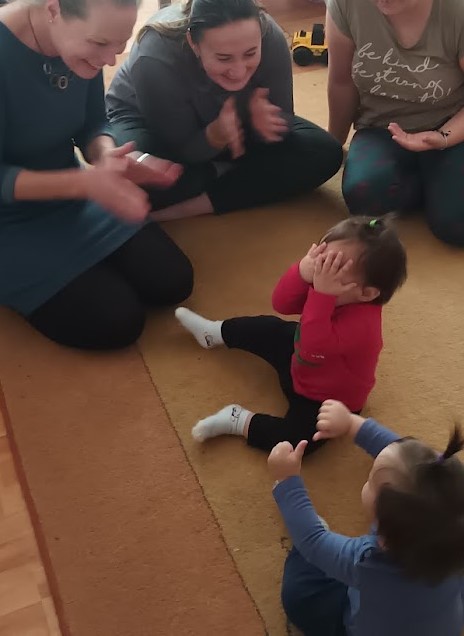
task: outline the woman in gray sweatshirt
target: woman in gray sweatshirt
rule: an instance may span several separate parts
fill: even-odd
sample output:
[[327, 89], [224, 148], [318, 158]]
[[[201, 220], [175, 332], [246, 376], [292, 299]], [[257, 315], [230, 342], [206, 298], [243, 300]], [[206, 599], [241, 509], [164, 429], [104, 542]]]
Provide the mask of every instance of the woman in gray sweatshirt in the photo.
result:
[[311, 191], [326, 181], [338, 171], [342, 160], [341, 146], [332, 136], [314, 124], [294, 115], [291, 59], [288, 44], [280, 27], [252, 0], [188, 0], [160, 10], [142, 30], [125, 63], [118, 71], [107, 94], [107, 111], [119, 144], [133, 140], [140, 152], [147, 153], [144, 160], [151, 161], [150, 155], [161, 156], [184, 164], [184, 175], [172, 189], [151, 193], [155, 219], [162, 220], [211, 213], [221, 213], [283, 200], [293, 195]]

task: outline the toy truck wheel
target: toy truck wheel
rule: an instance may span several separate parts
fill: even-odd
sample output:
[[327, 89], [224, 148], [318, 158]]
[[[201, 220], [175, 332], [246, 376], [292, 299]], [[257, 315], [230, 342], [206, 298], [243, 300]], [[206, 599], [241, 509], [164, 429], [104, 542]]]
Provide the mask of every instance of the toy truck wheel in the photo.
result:
[[321, 63], [327, 65], [328, 65], [328, 51], [326, 50], [321, 56]]
[[296, 64], [300, 66], [307, 66], [313, 62], [313, 53], [307, 48], [303, 46], [297, 46], [293, 51], [293, 59]]

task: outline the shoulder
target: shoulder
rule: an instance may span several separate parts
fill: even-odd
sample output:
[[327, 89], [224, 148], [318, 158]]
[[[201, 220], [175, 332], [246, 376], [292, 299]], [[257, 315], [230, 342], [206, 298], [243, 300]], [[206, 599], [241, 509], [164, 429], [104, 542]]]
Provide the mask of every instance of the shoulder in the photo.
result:
[[447, 23], [447, 19], [452, 20], [464, 21], [464, 2], [461, 0], [436, 0], [439, 4], [439, 6], [445, 27], [451, 23], [445, 24]]
[[0, 22], [0, 61], [7, 61], [4, 55], [18, 55], [21, 51], [25, 47], [10, 30], [3, 22]]
[[348, 316], [353, 316], [364, 321], [376, 323], [381, 321], [383, 306], [369, 302], [362, 302], [358, 303], [354, 303], [343, 305], [340, 309], [341, 313]]
[[174, 39], [164, 35], [152, 28], [148, 28], [143, 34], [138, 42], [134, 44], [129, 57], [129, 66], [132, 67], [143, 60], [143, 65], [151, 69], [162, 68], [168, 68], [174, 71], [182, 65], [183, 51], [184, 44], [183, 40]]
[[286, 36], [283, 30], [269, 14], [265, 13], [263, 15], [263, 42], [275, 43], [277, 40], [278, 42], [285, 41], [286, 43]]

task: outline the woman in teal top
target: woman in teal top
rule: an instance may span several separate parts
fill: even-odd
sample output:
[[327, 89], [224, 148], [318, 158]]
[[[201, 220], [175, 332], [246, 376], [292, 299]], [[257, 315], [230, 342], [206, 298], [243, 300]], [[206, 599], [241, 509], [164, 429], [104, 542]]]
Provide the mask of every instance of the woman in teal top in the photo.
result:
[[[192, 286], [192, 268], [187, 258], [157, 225], [144, 221], [151, 207], [146, 192], [137, 184], [171, 186], [182, 172], [178, 165], [148, 157], [137, 163], [138, 154], [129, 145], [116, 149], [107, 126], [104, 103], [102, 68], [106, 63], [114, 66], [116, 55], [123, 51], [136, 20], [137, 0], [45, 0], [43, 4], [16, 2], [0, 8], [0, 303], [17, 311], [46, 336], [60, 343], [81, 348], [108, 349], [124, 346], [134, 341], [143, 328], [146, 307], [175, 303], [189, 296]], [[81, 170], [75, 155], [76, 146], [94, 168]]]

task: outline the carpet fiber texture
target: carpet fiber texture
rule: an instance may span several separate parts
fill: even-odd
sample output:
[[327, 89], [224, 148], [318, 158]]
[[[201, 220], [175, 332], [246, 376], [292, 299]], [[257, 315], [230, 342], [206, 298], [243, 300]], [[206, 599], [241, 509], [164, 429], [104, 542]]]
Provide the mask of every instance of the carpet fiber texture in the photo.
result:
[[[139, 348], [112, 355], [90, 355], [58, 348], [37, 335], [7, 311], [0, 313], [0, 371], [8, 429], [57, 604], [64, 635], [71, 636], [284, 635], [289, 633], [280, 607], [279, 590], [282, 565], [290, 543], [272, 499], [265, 454], [247, 448], [242, 439], [222, 438], [200, 445], [191, 440], [190, 428], [200, 418], [235, 400], [249, 408], [281, 413], [286, 406], [272, 371], [263, 362], [241, 352], [205, 351], [175, 323], [172, 310], [152, 315]], [[404, 434], [418, 435], [440, 448], [445, 443], [450, 425], [464, 413], [462, 335], [464, 304], [462, 277], [463, 253], [440, 244], [431, 236], [420, 217], [400, 222], [400, 231], [409, 252], [410, 276], [406, 286], [384, 311], [384, 347], [376, 386], [365, 411]], [[282, 271], [307, 250], [309, 244], [345, 215], [337, 177], [313, 196], [260, 210], [245, 211], [218, 218], [198, 218], [165, 226], [190, 256], [196, 269], [196, 286], [187, 306], [212, 318], [271, 312], [271, 291]], [[331, 443], [304, 464], [304, 475], [319, 511], [337, 531], [353, 534], [366, 528], [358, 495], [371, 461], [344, 440]], [[325, 126], [325, 72], [316, 71], [295, 77], [296, 111]]]

